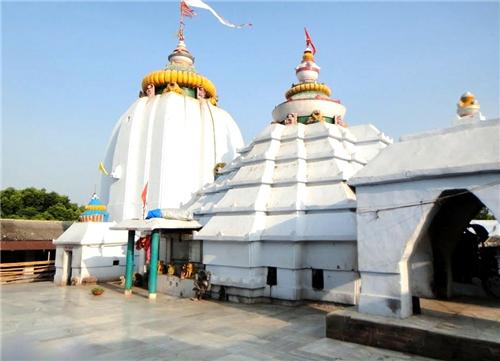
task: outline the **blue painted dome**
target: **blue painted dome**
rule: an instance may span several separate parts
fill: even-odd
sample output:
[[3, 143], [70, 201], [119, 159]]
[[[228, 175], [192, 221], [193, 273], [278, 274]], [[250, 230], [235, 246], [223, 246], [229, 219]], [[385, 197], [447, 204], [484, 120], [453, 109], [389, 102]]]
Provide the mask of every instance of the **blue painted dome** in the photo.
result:
[[107, 211], [107, 207], [103, 204], [95, 192], [91, 198], [89, 202], [85, 207], [85, 211], [80, 215], [79, 220], [82, 222], [107, 222], [109, 218], [109, 214]]

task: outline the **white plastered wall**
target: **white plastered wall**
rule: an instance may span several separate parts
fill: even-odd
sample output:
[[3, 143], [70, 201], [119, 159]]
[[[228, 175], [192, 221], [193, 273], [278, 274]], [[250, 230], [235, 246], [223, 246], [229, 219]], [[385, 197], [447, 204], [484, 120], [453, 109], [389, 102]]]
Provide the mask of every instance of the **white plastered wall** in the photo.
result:
[[[127, 232], [110, 230], [109, 228], [116, 224], [113, 222], [86, 222], [84, 223], [76, 222], [57, 239], [53, 241], [56, 247], [56, 271], [54, 279], [55, 284], [65, 286], [68, 278], [67, 259], [69, 251], [72, 252], [71, 273], [71, 277], [74, 284], [80, 284], [83, 279], [90, 276], [96, 277], [98, 281], [105, 281], [116, 280], [125, 273], [127, 238]], [[135, 264], [138, 264], [139, 253], [135, 252]], [[114, 261], [118, 261], [118, 265], [113, 265]]]
[[[383, 147], [391, 141], [371, 125], [356, 126], [357, 137], [352, 134], [350, 129], [324, 123], [309, 125], [284, 126], [275, 124], [266, 126], [250, 145], [241, 150], [241, 155], [224, 169], [222, 176], [202, 190], [199, 199], [193, 202], [191, 209], [204, 226], [194, 237], [203, 240], [204, 263], [212, 274], [212, 284], [225, 287], [228, 295], [250, 298], [268, 297], [291, 301], [306, 299], [330, 301], [354, 304], [357, 300], [359, 286], [357, 268], [356, 243], [356, 196], [345, 180], [354, 174]], [[323, 270], [324, 290], [317, 290], [312, 287], [312, 269]], [[268, 267], [276, 267], [277, 284], [270, 287], [267, 282]], [[362, 149], [357, 149], [358, 142], [363, 144]]]
[[428, 285], [433, 276], [429, 266], [428, 246], [426, 240], [422, 238], [433, 217], [433, 203], [444, 190], [467, 189], [492, 211], [496, 218], [500, 217], [500, 186], [498, 182], [499, 172], [491, 172], [468, 175], [458, 175], [446, 177], [375, 185], [359, 185], [356, 189], [358, 201], [358, 259], [361, 278], [361, 291], [359, 305], [360, 312], [405, 318], [412, 314], [411, 295], [428, 297], [430, 290]]

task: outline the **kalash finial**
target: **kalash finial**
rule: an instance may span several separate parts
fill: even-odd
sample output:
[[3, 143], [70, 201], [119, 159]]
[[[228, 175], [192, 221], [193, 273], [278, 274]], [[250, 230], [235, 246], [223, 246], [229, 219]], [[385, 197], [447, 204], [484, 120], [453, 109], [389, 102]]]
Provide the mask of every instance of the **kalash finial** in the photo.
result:
[[164, 70], [157, 70], [149, 73], [143, 79], [139, 96], [144, 97], [152, 98], [158, 95], [172, 92], [181, 95], [187, 96], [201, 100], [207, 100], [213, 105], [217, 105], [218, 99], [216, 87], [209, 79], [196, 72], [194, 65], [195, 58], [189, 51], [186, 46], [184, 28], [184, 17], [191, 17], [196, 14], [181, 0], [179, 28], [177, 34], [178, 42], [176, 47], [168, 57], [168, 63]]
[[292, 84], [292, 86], [285, 94], [286, 99], [289, 100], [297, 96], [302, 98], [304, 93], [311, 94], [311, 92], [316, 92], [316, 95], [329, 97], [331, 94], [331, 90], [326, 84], [322, 84], [317, 82], [320, 70], [320, 68], [314, 61], [314, 56], [316, 52], [316, 48], [307, 30], [304, 27], [306, 47], [303, 53], [302, 61], [295, 69], [296, 76], [300, 82], [296, 84]]
[[458, 119], [470, 118], [476, 118], [480, 120], [484, 120], [484, 118], [480, 112], [480, 106], [479, 102], [471, 92], [467, 91], [467, 92], [463, 94], [460, 98], [459, 102], [457, 104], [457, 115]]
[[320, 68], [314, 61], [314, 56], [316, 52], [316, 48], [306, 28], [305, 30], [306, 48], [303, 54], [302, 61], [295, 69], [298, 80], [302, 83], [316, 82], [319, 76]]
[[167, 64], [167, 69], [172, 68], [182, 68], [178, 70], [194, 70], [193, 66], [195, 58], [189, 51], [186, 46], [183, 35], [182, 38], [180, 37], [177, 45], [173, 52], [168, 56], [169, 64]]
[[167, 69], [170, 68], [177, 68], [175, 67], [187, 68], [194, 71], [193, 65], [194, 63], [194, 58], [188, 50], [185, 43], [185, 38], [184, 27], [185, 29], [184, 17], [188, 17], [190, 18], [196, 15], [192, 9], [187, 6], [185, 2], [181, 0], [180, 5], [180, 12], [179, 27], [177, 33], [178, 43], [176, 47], [173, 52], [169, 55], [168, 59], [170, 63], [167, 65]]

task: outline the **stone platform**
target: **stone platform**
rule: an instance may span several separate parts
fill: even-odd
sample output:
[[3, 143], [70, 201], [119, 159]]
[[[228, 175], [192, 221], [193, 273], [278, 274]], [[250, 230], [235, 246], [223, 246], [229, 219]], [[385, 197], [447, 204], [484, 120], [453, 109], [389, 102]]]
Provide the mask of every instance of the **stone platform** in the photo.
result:
[[1, 317], [0, 360], [78, 360], [203, 361], [419, 361], [429, 360], [422, 357], [325, 338], [325, 314], [333, 310], [332, 306], [312, 304], [292, 308], [272, 304], [258, 305], [247, 305], [205, 300], [196, 302], [185, 298], [177, 298], [158, 293], [157, 300], [147, 300], [147, 290], [134, 288], [132, 296], [124, 296], [122, 288], [107, 284], [103, 295], [95, 297], [90, 292], [92, 286], [56, 287], [48, 282], [2, 286], [0, 294]]
[[336, 310], [326, 316], [326, 334], [329, 338], [409, 353], [446, 360], [500, 360], [500, 302], [496, 300], [475, 300], [472, 304], [468, 298], [455, 301], [421, 300], [422, 314], [405, 319], [400, 319], [369, 315], [359, 313], [352, 309]]

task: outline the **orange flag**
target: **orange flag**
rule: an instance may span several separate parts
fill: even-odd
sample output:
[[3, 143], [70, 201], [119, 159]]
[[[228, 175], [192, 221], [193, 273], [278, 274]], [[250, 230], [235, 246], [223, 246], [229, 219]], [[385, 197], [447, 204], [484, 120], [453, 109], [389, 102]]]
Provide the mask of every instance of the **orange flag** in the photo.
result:
[[143, 207], [145, 207], [146, 203], [148, 188], [148, 183], [147, 181], [142, 192], [141, 197], [143, 203]]
[[316, 52], [316, 48], [313, 42], [311, 37], [306, 28], [304, 28], [305, 32], [306, 46], [311, 48], [313, 56]]

